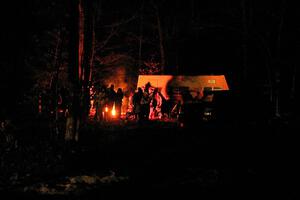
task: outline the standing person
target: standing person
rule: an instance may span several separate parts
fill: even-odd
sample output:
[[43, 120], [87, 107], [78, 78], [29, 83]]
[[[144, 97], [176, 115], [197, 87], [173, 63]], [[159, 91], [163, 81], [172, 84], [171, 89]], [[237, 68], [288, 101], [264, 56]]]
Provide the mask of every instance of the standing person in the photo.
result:
[[126, 119], [128, 119], [134, 117], [135, 117], [134, 111], [134, 107], [133, 100], [134, 92], [131, 91], [129, 95], [127, 108], [126, 109]]
[[196, 103], [200, 102], [203, 96], [203, 95], [204, 94], [199, 91], [197, 91], [197, 93], [195, 97], [194, 96], [194, 100]]
[[122, 100], [124, 95], [122, 89], [120, 88], [119, 87], [116, 94], [115, 103], [115, 104], [119, 119], [121, 116]]
[[107, 96], [106, 87], [102, 86], [101, 88], [98, 96], [99, 100], [99, 108], [100, 120], [103, 121], [104, 119], [104, 109], [107, 102]]
[[182, 104], [180, 100], [174, 105], [174, 106], [171, 111], [171, 116], [177, 118], [175, 119], [179, 119], [179, 114], [180, 116]]
[[116, 97], [116, 93], [114, 89], [114, 85], [112, 83], [110, 87], [108, 90], [108, 95], [107, 93], [108, 97], [108, 105], [109, 111], [111, 111], [115, 102]]
[[162, 104], [162, 99], [159, 94], [157, 88], [155, 88], [150, 98], [150, 108], [149, 119], [156, 119], [154, 118], [159, 117], [160, 120], [162, 116], [161, 108]]
[[152, 93], [151, 95], [150, 93], [150, 107], [149, 105], [150, 109], [149, 114], [149, 119], [155, 119], [156, 115], [156, 111], [155, 113], [157, 104], [156, 93], [157, 93], [156, 88]]
[[143, 92], [141, 88], [139, 87], [137, 92], [134, 93], [133, 98], [133, 110], [135, 117], [135, 119], [140, 120], [141, 114], [141, 101], [143, 94]]
[[144, 90], [141, 101], [141, 119], [143, 120], [147, 120], [149, 119], [150, 105], [150, 101], [151, 99], [149, 93], [150, 83], [147, 83]]
[[101, 115], [100, 102], [100, 92], [101, 91], [97, 90], [94, 95], [93, 98], [94, 102], [93, 100], [93, 108], [95, 108], [95, 113], [94, 120], [97, 121], [99, 120]]
[[95, 110], [95, 115], [94, 117], [95, 121], [102, 121], [103, 119], [103, 113], [102, 115], [106, 94], [106, 88], [103, 86], [99, 87], [101, 88], [97, 87], [93, 96], [93, 107]]
[[163, 101], [162, 96], [158, 90], [157, 88], [155, 94], [154, 98], [156, 99], [156, 103], [155, 112], [158, 118], [161, 119], [162, 119], [163, 116], [162, 111], [162, 107]]

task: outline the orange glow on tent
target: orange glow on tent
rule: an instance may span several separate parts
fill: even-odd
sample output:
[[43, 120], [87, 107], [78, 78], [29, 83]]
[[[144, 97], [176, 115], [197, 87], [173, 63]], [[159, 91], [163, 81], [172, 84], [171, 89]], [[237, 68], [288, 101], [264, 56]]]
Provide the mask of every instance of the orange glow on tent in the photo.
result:
[[156, 88], [159, 88], [160, 91], [164, 97], [168, 98], [167, 91], [167, 87], [168, 82], [172, 80], [173, 76], [169, 75], [139, 75], [138, 79], [138, 83], [137, 87], [141, 87], [142, 89], [149, 81], [151, 85], [152, 86]]
[[229, 90], [229, 88], [226, 79], [224, 75], [210, 75], [188, 76], [183, 76], [161, 75], [140, 75], [139, 74], [137, 87], [144, 87], [148, 82], [154, 87], [159, 89], [159, 90], [166, 99], [169, 99], [168, 90], [168, 88], [172, 87], [175, 88], [179, 88], [184, 87], [189, 88], [190, 91], [199, 92], [203, 91], [205, 89], [224, 91]]

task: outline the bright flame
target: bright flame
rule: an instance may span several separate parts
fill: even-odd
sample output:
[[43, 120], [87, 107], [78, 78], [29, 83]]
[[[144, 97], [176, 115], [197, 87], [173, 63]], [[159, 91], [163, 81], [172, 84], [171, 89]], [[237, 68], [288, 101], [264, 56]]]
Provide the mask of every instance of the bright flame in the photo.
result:
[[105, 106], [105, 112], [108, 112], [108, 108], [109, 107]]
[[114, 102], [113, 107], [111, 113], [113, 117], [116, 116], [115, 104]]

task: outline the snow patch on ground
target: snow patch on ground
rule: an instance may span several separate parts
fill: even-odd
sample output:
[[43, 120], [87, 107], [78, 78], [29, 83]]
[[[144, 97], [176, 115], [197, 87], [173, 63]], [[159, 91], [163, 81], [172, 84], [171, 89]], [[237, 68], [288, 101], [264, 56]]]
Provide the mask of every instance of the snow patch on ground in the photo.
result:
[[67, 177], [61, 181], [57, 181], [57, 182], [53, 184], [49, 183], [41, 183], [35, 184], [31, 186], [24, 187], [23, 192], [34, 192], [39, 194], [52, 195], [67, 195], [71, 193], [77, 193], [75, 194], [81, 193], [87, 190], [94, 189], [102, 186], [128, 181], [129, 177], [120, 176], [116, 176], [115, 172], [111, 171], [111, 174], [106, 176], [90, 175], [83, 175], [77, 176]]

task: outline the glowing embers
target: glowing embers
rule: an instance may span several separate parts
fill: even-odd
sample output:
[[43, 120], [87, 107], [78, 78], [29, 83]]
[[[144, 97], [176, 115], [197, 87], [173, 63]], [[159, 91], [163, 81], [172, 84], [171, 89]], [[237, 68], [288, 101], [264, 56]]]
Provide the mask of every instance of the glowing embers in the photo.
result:
[[204, 116], [211, 116], [213, 114], [210, 112], [204, 112], [204, 114], [203, 112]]
[[63, 113], [65, 111], [63, 109], [59, 108], [58, 111], [59, 113]]

